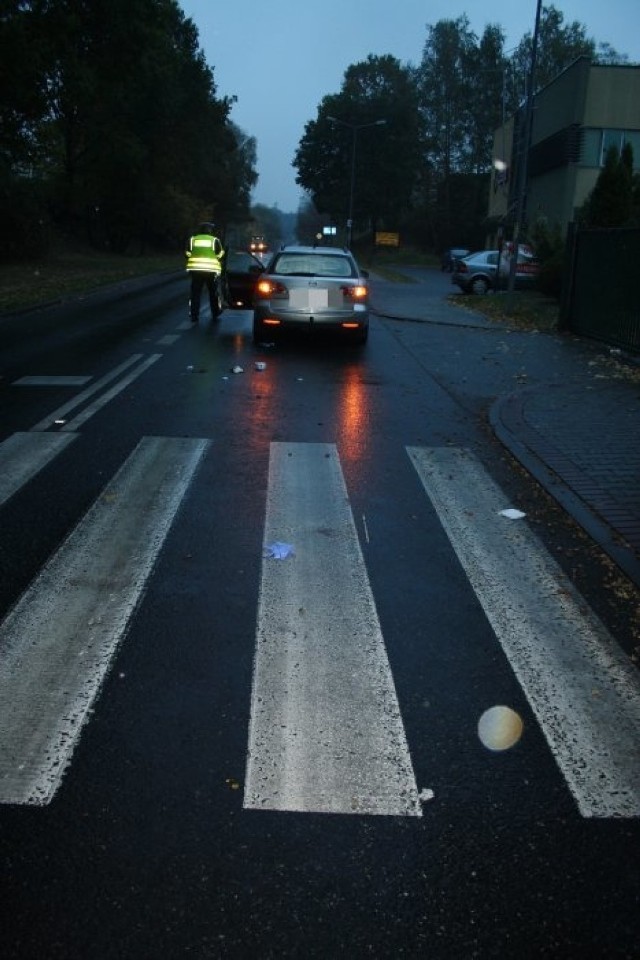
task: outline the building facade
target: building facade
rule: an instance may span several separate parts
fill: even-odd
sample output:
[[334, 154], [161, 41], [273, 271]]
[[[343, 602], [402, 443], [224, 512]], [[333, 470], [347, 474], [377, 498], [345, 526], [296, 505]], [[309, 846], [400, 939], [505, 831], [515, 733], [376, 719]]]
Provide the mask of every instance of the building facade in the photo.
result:
[[[594, 65], [589, 58], [581, 57], [535, 95], [527, 164], [525, 221], [531, 223], [542, 217], [550, 224], [559, 224], [564, 232], [595, 185], [609, 148], [615, 145], [620, 151], [627, 141], [633, 148], [634, 170], [640, 171], [640, 66]], [[523, 109], [494, 133], [492, 179], [489, 203], [489, 217], [496, 226], [513, 224], [519, 191], [518, 164], [523, 156], [525, 140]]]

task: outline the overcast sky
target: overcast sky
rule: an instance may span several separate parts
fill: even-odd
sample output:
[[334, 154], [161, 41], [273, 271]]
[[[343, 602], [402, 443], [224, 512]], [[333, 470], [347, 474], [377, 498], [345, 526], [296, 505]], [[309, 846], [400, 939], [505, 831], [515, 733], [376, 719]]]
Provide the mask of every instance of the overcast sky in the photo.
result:
[[[309, 0], [217, 0], [180, 0], [180, 6], [198, 28], [201, 47], [214, 73], [218, 96], [237, 96], [230, 118], [257, 142], [259, 180], [253, 194], [254, 202], [277, 206], [284, 212], [296, 212], [301, 195], [291, 163], [307, 121], [314, 119], [323, 96], [339, 93], [346, 69], [372, 55], [391, 54], [404, 64], [420, 62], [429, 24], [467, 14], [472, 28], [479, 37], [488, 23], [500, 23], [506, 36], [505, 50], [510, 51], [535, 24], [536, 0], [465, 0], [456, 7], [456, 0], [324, 0], [320, 4]], [[552, 5], [563, 12], [565, 24], [578, 19], [596, 42], [607, 42], [633, 62], [640, 63], [640, 0], [555, 0]]]

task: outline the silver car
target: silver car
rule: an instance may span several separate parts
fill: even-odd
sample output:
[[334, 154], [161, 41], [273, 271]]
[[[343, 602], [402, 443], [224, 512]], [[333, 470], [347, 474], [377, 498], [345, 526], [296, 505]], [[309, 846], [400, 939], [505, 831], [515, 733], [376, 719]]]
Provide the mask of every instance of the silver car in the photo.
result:
[[254, 296], [253, 338], [256, 343], [272, 340], [281, 332], [294, 329], [309, 331], [336, 331], [353, 342], [363, 344], [367, 341], [369, 322], [369, 300], [368, 273], [360, 269], [352, 254], [347, 249], [325, 246], [286, 246], [275, 254], [256, 285]]
[[[504, 253], [501, 258], [498, 250], [484, 250], [454, 261], [452, 277], [452, 283], [458, 286], [463, 292], [483, 295], [496, 289], [506, 289], [509, 277], [509, 260]], [[515, 277], [515, 285], [517, 289], [535, 287], [539, 270], [538, 262], [529, 251], [521, 249], [518, 255]], [[498, 274], [498, 264], [500, 263], [500, 273]]]

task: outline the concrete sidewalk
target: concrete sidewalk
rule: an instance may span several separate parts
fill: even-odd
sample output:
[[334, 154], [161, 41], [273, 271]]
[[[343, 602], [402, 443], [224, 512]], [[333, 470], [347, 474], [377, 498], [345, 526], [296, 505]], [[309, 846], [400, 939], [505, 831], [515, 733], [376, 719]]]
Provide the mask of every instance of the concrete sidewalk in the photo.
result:
[[[638, 379], [616, 370], [608, 347], [572, 338], [572, 348], [564, 360], [567, 376], [548, 383], [543, 380], [498, 397], [491, 406], [490, 421], [498, 439], [603, 549], [634, 583], [640, 587], [640, 365]], [[442, 281], [423, 283], [425, 271], [418, 268], [405, 269], [413, 283], [391, 283], [372, 277], [373, 313], [393, 319], [495, 330], [501, 326], [469, 308], [448, 303], [445, 293], [452, 292]], [[539, 334], [535, 339], [536, 363], [544, 369], [544, 355], [547, 343], [549, 358], [557, 352], [558, 335]], [[604, 360], [615, 368], [610, 374], [593, 372], [604, 368], [596, 361]]]

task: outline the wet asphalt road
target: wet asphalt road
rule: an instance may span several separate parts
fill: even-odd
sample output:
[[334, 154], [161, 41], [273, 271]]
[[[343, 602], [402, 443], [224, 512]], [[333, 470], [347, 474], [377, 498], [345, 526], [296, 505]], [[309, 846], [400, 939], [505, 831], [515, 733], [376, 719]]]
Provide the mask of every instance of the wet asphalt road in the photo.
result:
[[[486, 419], [488, 404], [522, 374], [562, 363], [562, 346], [487, 327], [470, 313], [460, 325], [406, 323], [374, 316], [365, 350], [299, 340], [276, 346], [253, 347], [248, 312], [225, 313], [217, 325], [186, 326], [186, 284], [181, 280], [68, 304], [2, 324], [2, 441], [39, 423], [136, 355], [151, 364], [73, 430], [74, 439], [0, 507], [1, 604], [4, 616], [94, 503], [117, 502], [120, 488], [107, 486], [144, 437], [210, 440], [112, 657], [58, 789], [46, 805], [7, 803], [0, 806], [2, 955], [8, 958], [61, 958], [388, 957], [637, 957], [640, 935], [639, 817], [585, 817], [458, 557], [407, 455], [407, 448], [467, 449], [504, 493], [504, 506], [523, 506], [546, 551], [576, 547], [571, 529], [491, 436]], [[248, 809], [244, 797], [266, 508], [270, 505], [269, 464], [273, 444], [334, 445], [348, 494], [359, 546], [380, 625], [418, 792], [420, 817]], [[481, 744], [476, 727], [483, 711], [497, 704], [510, 706], [524, 721], [524, 734], [513, 748], [495, 752]], [[374, 282], [375, 306], [389, 316], [416, 297], [441, 298], [449, 279], [435, 273], [421, 290]], [[606, 620], [611, 608], [599, 588], [599, 563], [583, 544], [587, 603]], [[87, 376], [83, 385], [14, 385], [23, 376]], [[108, 390], [107, 386], [61, 419], [70, 420]], [[309, 604], [324, 585], [302, 580]]]

